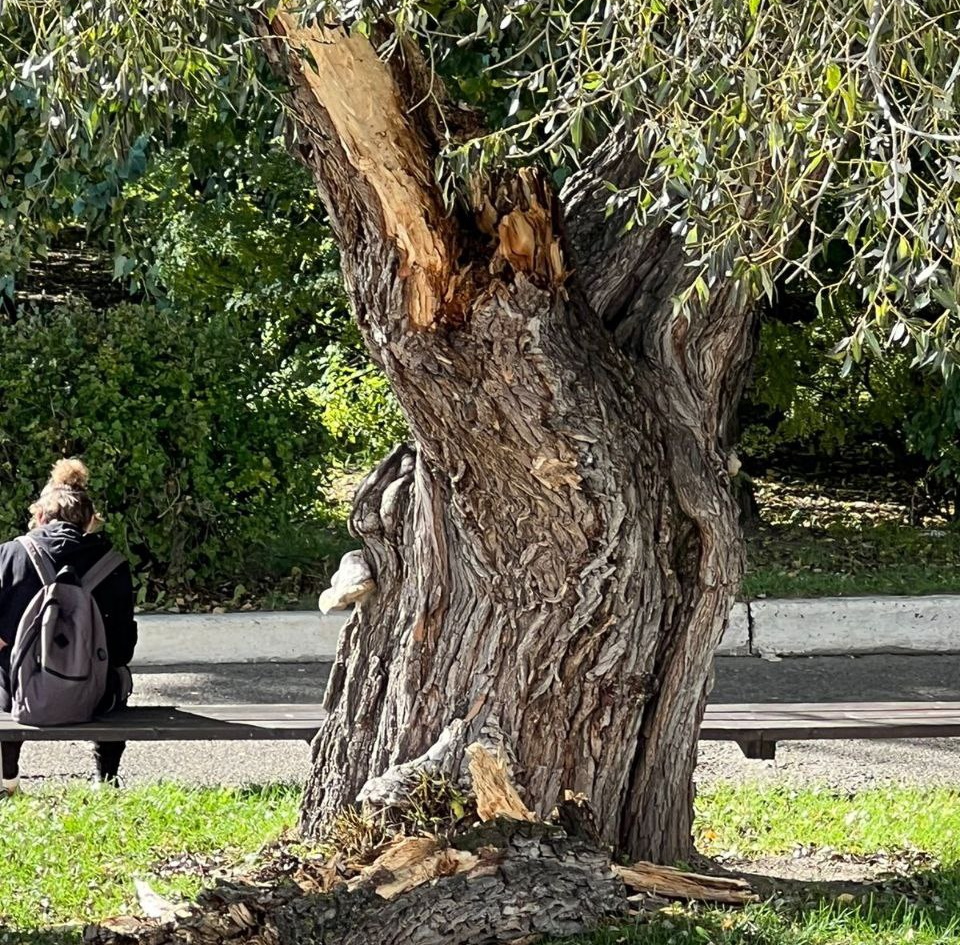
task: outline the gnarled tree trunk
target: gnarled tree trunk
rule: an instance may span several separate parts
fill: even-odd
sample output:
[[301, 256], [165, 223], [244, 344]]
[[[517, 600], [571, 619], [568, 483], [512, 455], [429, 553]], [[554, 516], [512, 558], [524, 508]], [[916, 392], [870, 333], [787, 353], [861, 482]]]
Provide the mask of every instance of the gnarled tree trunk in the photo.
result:
[[352, 520], [378, 584], [344, 629], [326, 698], [331, 717], [318, 737], [301, 820], [308, 834], [319, 834], [330, 815], [361, 796], [389, 803], [409, 761], [457, 774], [460, 748], [480, 735], [504, 745], [527, 804], [544, 814], [567, 789], [588, 795], [605, 840], [632, 856], [670, 862], [689, 853], [696, 737], [709, 685], [711, 661], [742, 573], [741, 543], [726, 470], [727, 429], [753, 348], [750, 305], [721, 291], [693, 321], [675, 313], [670, 297], [686, 283], [680, 250], [668, 231], [624, 231], [605, 215], [603, 179], [626, 179], [636, 168], [616, 137], [558, 198], [535, 170], [520, 171], [477, 186], [472, 213], [446, 214], [434, 173], [435, 144], [429, 110], [409, 111], [422, 81], [412, 52], [385, 65], [365, 38], [318, 26], [305, 29], [282, 11], [267, 27], [276, 68], [291, 78], [304, 158], [313, 169], [339, 238], [348, 290], [371, 353], [382, 365], [410, 423], [417, 447], [396, 450], [360, 488]]

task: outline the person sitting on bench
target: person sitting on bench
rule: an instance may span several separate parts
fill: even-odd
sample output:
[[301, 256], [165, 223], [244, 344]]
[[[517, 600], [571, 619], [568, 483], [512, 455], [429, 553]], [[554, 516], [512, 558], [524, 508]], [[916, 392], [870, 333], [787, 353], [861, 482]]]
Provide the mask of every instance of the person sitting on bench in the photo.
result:
[[[55, 574], [65, 567], [72, 567], [79, 580], [111, 551], [110, 541], [96, 530], [101, 522], [87, 489], [89, 474], [85, 465], [78, 459], [65, 459], [57, 462], [37, 501], [31, 506], [30, 537], [43, 558], [48, 558]], [[128, 665], [132, 658], [137, 640], [131, 568], [124, 560], [95, 586], [91, 593], [102, 615], [108, 652], [107, 689], [97, 709], [98, 715], [125, 705], [133, 688]], [[0, 712], [12, 710], [10, 658], [20, 619], [43, 583], [24, 543], [15, 540], [0, 544]], [[116, 784], [125, 742], [98, 742], [94, 749], [98, 781]], [[9, 796], [19, 789], [19, 760], [23, 741], [0, 741], [3, 791]]]

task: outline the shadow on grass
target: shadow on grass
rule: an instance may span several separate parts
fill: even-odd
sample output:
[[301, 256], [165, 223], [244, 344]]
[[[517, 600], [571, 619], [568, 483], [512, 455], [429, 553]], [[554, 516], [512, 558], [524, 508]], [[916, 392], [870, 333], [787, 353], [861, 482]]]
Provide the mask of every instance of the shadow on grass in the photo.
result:
[[552, 940], [545, 945], [676, 945], [681, 943], [723, 945], [803, 945], [818, 941], [842, 942], [846, 945], [867, 945], [916, 939], [923, 942], [960, 943], [960, 865], [919, 870], [908, 875], [874, 882], [791, 880], [740, 872], [728, 874], [747, 878], [763, 900], [743, 908], [694, 906], [642, 913], [627, 924], [621, 922], [574, 939]]
[[10, 929], [0, 924], [0, 945], [45, 945], [82, 945], [84, 926], [66, 927], [47, 930], [36, 930]]

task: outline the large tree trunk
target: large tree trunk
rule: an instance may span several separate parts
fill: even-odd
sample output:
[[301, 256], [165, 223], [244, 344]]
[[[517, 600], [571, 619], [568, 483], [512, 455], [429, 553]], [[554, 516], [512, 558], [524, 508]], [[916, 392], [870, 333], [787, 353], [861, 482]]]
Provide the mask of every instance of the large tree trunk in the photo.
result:
[[463, 746], [480, 737], [502, 744], [529, 806], [545, 814], [567, 790], [588, 795], [604, 839], [634, 857], [670, 862], [690, 853], [693, 767], [713, 655], [742, 573], [741, 542], [726, 469], [726, 429], [753, 346], [746, 302], [720, 291], [692, 322], [669, 303], [685, 277], [680, 252], [667, 231], [624, 233], [606, 224], [600, 181], [630, 164], [616, 148], [573, 181], [560, 202], [536, 172], [524, 171], [478, 186], [473, 215], [446, 215], [433, 174], [430, 116], [410, 116], [403, 102], [417, 96], [416, 57], [385, 66], [365, 39], [323, 27], [302, 28], [282, 12], [270, 25], [273, 61], [292, 78], [304, 157], [314, 171], [340, 239], [347, 285], [371, 352], [382, 365], [410, 423], [417, 449], [397, 449], [360, 488], [352, 523], [378, 584], [343, 631], [326, 698], [331, 716], [314, 744], [314, 767], [303, 806], [302, 826], [315, 836], [339, 809], [361, 798], [385, 806], [401, 802], [405, 774], [419, 766], [457, 777]]

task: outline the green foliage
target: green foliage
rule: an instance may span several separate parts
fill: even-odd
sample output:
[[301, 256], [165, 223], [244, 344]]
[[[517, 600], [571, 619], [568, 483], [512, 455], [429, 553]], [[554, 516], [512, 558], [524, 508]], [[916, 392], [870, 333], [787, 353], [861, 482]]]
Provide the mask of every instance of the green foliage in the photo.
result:
[[407, 436], [405, 422], [382, 374], [370, 364], [344, 295], [337, 252], [313, 183], [305, 169], [294, 162], [279, 139], [264, 137], [258, 128], [244, 122], [215, 119], [191, 127], [184, 145], [159, 151], [144, 175], [124, 192], [127, 270], [133, 283], [160, 294], [178, 309], [211, 314], [225, 312], [259, 326], [260, 355], [288, 387], [302, 390], [316, 407], [309, 421], [328, 431], [326, 462], [372, 464]]
[[905, 474], [923, 479], [932, 500], [954, 503], [960, 468], [960, 379], [918, 371], [907, 352], [894, 350], [841, 364], [835, 356], [834, 339], [849, 329], [858, 312], [852, 304], [831, 304], [816, 318], [811, 298], [786, 295], [780, 298], [780, 309], [763, 322], [754, 375], [741, 411], [745, 424], [739, 450], [755, 464], [800, 456], [834, 456], [840, 453], [886, 463]]
[[911, 368], [910, 357], [902, 352], [891, 352], [882, 357], [863, 359], [845, 376], [841, 364], [831, 356], [837, 338], [850, 323], [834, 309], [804, 321], [785, 322], [771, 318], [763, 321], [753, 380], [742, 409], [746, 424], [740, 446], [745, 456], [763, 460], [775, 453], [796, 453], [832, 455], [844, 447], [863, 450], [877, 444], [891, 452], [908, 450], [902, 432], [903, 419], [919, 411], [924, 403], [939, 396], [942, 381]]
[[[187, 44], [178, 49], [168, 43], [166, 34], [171, 25], [160, 6], [141, 3], [126, 7], [109, 0], [102, 4], [17, 3], [0, 6], [0, 78], [0, 181], [0, 294], [13, 295], [15, 276], [33, 258], [44, 253], [52, 237], [77, 222], [97, 230], [110, 221], [124, 184], [143, 172], [154, 131], [167, 134], [186, 102], [209, 104], [218, 98], [219, 75], [232, 72], [237, 79], [247, 58], [233, 55], [219, 65]], [[200, 37], [212, 28], [202, 3], [180, 11], [179, 27]], [[221, 30], [208, 36], [211, 41], [226, 41]], [[130, 69], [117, 70], [123, 61]]]
[[336, 454], [339, 461], [354, 465], [370, 465], [384, 456], [388, 451], [408, 437], [406, 422], [383, 374], [368, 362], [364, 354], [353, 347], [342, 343], [329, 345], [320, 362], [323, 369], [322, 379], [313, 392], [322, 423], [336, 443]]
[[[689, 263], [676, 300], [678, 316], [702, 317], [721, 288], [743, 303], [772, 291], [776, 277], [785, 273], [810, 279], [822, 301], [839, 287], [856, 291], [863, 304], [842, 345], [852, 364], [882, 344], [912, 344], [917, 362], [947, 369], [957, 346], [957, 246], [960, 242], [960, 133], [955, 65], [960, 53], [960, 12], [952, 0], [880, 3], [629, 0], [620, 3], [402, 0], [306, 4], [371, 35], [410, 39], [458, 94], [483, 109], [482, 122], [451, 120], [442, 162], [451, 194], [464, 192], [474, 177], [504, 161], [544, 159], [559, 169], [574, 167], [620, 121], [635, 127], [636, 174], [609, 198], [634, 209], [634, 225], [669, 226], [684, 243]], [[0, 19], [0, 125], [16, 129], [29, 114], [27, 138], [11, 138], [3, 150], [10, 190], [4, 212], [13, 245], [42, 229], [73, 172], [90, 179], [122, 166], [139, 135], [161, 141], [187, 109], [243, 108], [264, 90], [255, 24], [276, 9], [269, 4], [184, 0], [73, 0], [59, 4], [6, 0]], [[828, 281], [813, 268], [816, 259], [845, 248]]]
[[[0, 387], [9, 408], [0, 422], [2, 448], [0, 529], [11, 535], [22, 528], [26, 509], [56, 456], [81, 452], [89, 462], [109, 516], [108, 528], [143, 577], [171, 589], [264, 576], [303, 566], [331, 552], [321, 492], [329, 466], [346, 461], [373, 462], [406, 434], [403, 422], [381, 375], [369, 367], [343, 295], [336, 252], [311, 179], [274, 136], [234, 117], [210, 116], [182, 128], [180, 144], [155, 148], [135, 181], [128, 181], [115, 198], [124, 211], [122, 233], [106, 222], [98, 234], [116, 239], [114, 274], [151, 301], [98, 311], [79, 301], [40, 311], [20, 309], [15, 320], [0, 326]], [[260, 107], [272, 131], [277, 110]], [[145, 583], [140, 592], [148, 600], [158, 592]]]
[[27, 506], [46, 477], [51, 462], [62, 455], [83, 455], [92, 469], [92, 487], [108, 511], [107, 529], [139, 569], [170, 586], [242, 573], [244, 562], [258, 546], [298, 521], [314, 516], [322, 465], [330, 444], [306, 389], [290, 385], [258, 343], [261, 327], [242, 312], [222, 311], [197, 316], [169, 307], [123, 304], [102, 312], [76, 301], [44, 311], [29, 312], [0, 327], [0, 387], [5, 408], [0, 418], [0, 529], [8, 538], [22, 530]]
[[954, 498], [957, 494], [957, 483], [960, 478], [960, 379], [952, 374], [932, 396], [921, 398], [907, 418], [904, 427], [908, 447], [923, 456], [930, 464], [930, 474], [933, 479], [947, 485]]
[[[558, 167], [574, 167], [621, 121], [634, 128], [635, 178], [612, 188], [611, 203], [632, 206], [635, 225], [668, 225], [686, 247], [689, 271], [676, 298], [677, 314], [702, 317], [721, 288], [741, 303], [773, 291], [777, 277], [807, 278], [822, 303], [837, 291], [857, 291], [860, 314], [843, 338], [842, 349], [852, 364], [885, 342], [913, 345], [917, 362], [947, 368], [958, 342], [957, 246], [960, 241], [960, 115], [955, 64], [960, 54], [960, 11], [953, 1], [858, 3], [701, 0], [680, 3], [667, 0], [534, 4], [521, 0], [488, 0], [471, 4], [412, 0], [325, 5], [346, 12], [367, 28], [389, 15], [398, 34], [417, 38], [444, 75], [485, 111], [486, 133], [449, 141], [446, 154], [452, 182], [458, 186], [500, 162], [541, 158]], [[835, 257], [830, 271], [816, 265], [823, 256]], [[470, 80], [481, 66], [481, 82]]]

